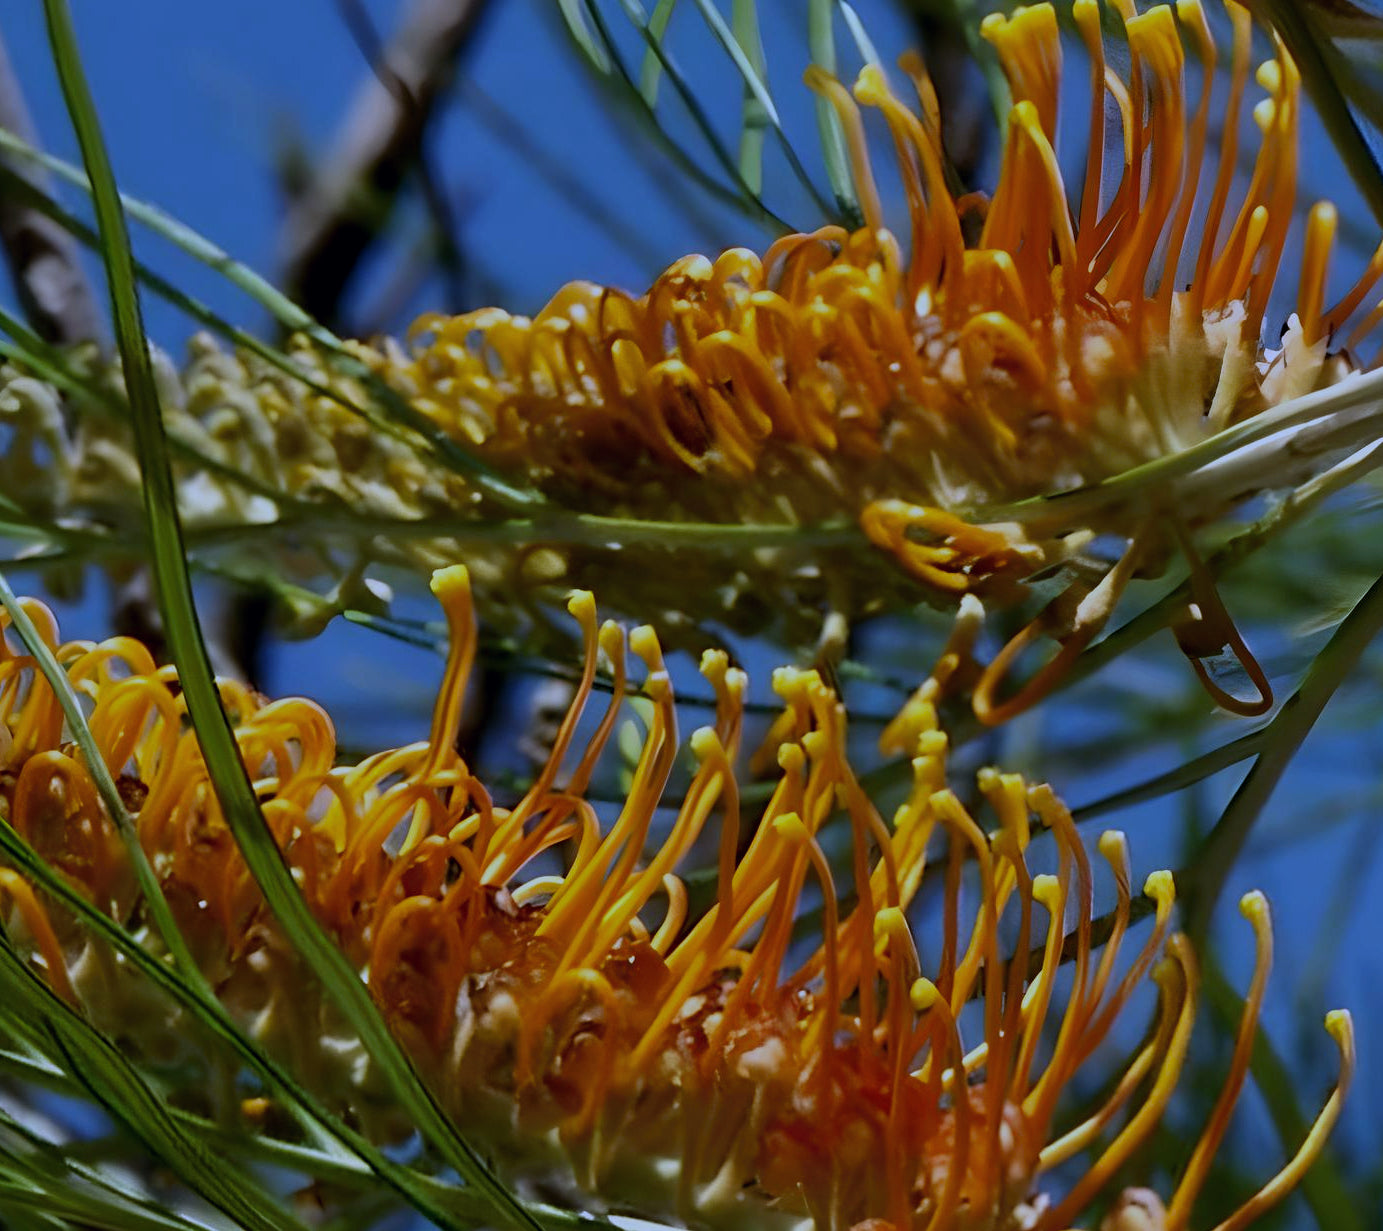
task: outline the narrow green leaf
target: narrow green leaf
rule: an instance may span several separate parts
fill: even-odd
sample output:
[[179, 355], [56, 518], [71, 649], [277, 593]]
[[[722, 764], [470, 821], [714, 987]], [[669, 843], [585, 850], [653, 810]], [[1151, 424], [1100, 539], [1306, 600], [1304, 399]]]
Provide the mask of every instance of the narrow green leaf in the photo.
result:
[[[839, 209], [854, 228], [862, 225], [864, 220], [855, 188], [844, 129], [839, 117], [828, 101], [819, 96], [814, 100], [819, 136], [829, 184]], [[809, 0], [807, 11], [809, 48], [813, 63], [833, 76], [838, 75], [834, 36], [834, 0]]]
[[[645, 52], [639, 80], [639, 92], [649, 110], [656, 108], [658, 89], [661, 78], [661, 61], [651, 45]], [[661, 47], [678, 0], [658, 0], [647, 27], [657, 47]]]
[[882, 66], [882, 59], [853, 6], [843, 0], [837, 0], [838, 7], [860, 55], [866, 63]]
[[112, 314], [128, 389], [144, 483], [153, 572], [170, 649], [220, 805], [250, 869], [281, 926], [364, 1043], [419, 1131], [478, 1193], [488, 1196], [505, 1224], [536, 1229], [538, 1224], [499, 1182], [426, 1089], [374, 1005], [355, 969], [318, 923], [298, 889], [264, 819], [215, 684], [197, 617], [182, 540], [182, 531], [120, 198], [81, 65], [67, 0], [43, 0], [58, 75], [89, 174], [112, 302]]
[[738, 164], [741, 178], [757, 195], [763, 192], [763, 160], [765, 129], [770, 126], [781, 129], [781, 125], [764, 82], [767, 71], [755, 0], [734, 0], [732, 12], [733, 42], [752, 71], [752, 77], [746, 76], [741, 118], [741, 131]]
[[1263, 745], [1254, 764], [1192, 861], [1196, 872], [1184, 910], [1189, 934], [1198, 940], [1208, 935], [1211, 918], [1222, 886], [1270, 796], [1327, 703], [1353, 671], [1361, 656], [1383, 629], [1383, 577], [1378, 579], [1345, 619], [1309, 668], [1304, 680], [1263, 731]]
[[8, 997], [41, 1025], [64, 1064], [93, 1097], [140, 1138], [177, 1173], [181, 1181], [249, 1231], [285, 1231], [302, 1228], [302, 1224], [271, 1202], [257, 1182], [227, 1166], [221, 1157], [184, 1132], [171, 1117], [165, 1104], [109, 1039], [97, 1031], [51, 990], [38, 974], [14, 952], [7, 936], [0, 940], [0, 977]]
[[31, 1206], [90, 1227], [111, 1228], [115, 1231], [204, 1231], [203, 1225], [184, 1218], [137, 1191], [119, 1186], [107, 1174], [72, 1157], [72, 1152], [39, 1136], [0, 1110], [0, 1129], [11, 1141], [0, 1141], [0, 1192], [0, 1209]]
[[1268, 728], [1262, 728], [1189, 760], [1162, 774], [1112, 793], [1073, 810], [1073, 817], [1078, 823], [1180, 791], [1208, 777], [1258, 754], [1265, 744]]
[[585, 6], [583, 0], [557, 0], [559, 10], [572, 37], [582, 52], [599, 72], [606, 74], [609, 70], [609, 61], [602, 45], [592, 33], [583, 13]]

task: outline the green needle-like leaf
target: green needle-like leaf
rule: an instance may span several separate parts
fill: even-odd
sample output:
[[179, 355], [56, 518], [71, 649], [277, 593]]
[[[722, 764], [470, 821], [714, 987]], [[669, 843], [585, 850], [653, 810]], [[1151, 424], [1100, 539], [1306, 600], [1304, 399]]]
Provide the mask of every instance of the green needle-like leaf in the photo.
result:
[[1323, 651], [1316, 658], [1301, 685], [1262, 732], [1262, 747], [1254, 764], [1198, 852], [1195, 861], [1195, 877], [1185, 910], [1188, 931], [1195, 939], [1206, 936], [1220, 890], [1269, 797], [1327, 703], [1356, 666], [1363, 653], [1383, 629], [1383, 577], [1379, 578], [1338, 628]]
[[219, 1155], [183, 1131], [160, 1099], [111, 1041], [93, 1027], [46, 985], [34, 970], [17, 956], [7, 937], [0, 941], [0, 977], [14, 1004], [5, 1008], [8, 1014], [17, 1007], [41, 1025], [66, 1067], [110, 1113], [119, 1119], [169, 1165], [188, 1186], [249, 1231], [285, 1231], [303, 1226], [269, 1199], [260, 1185], [227, 1165]]
[[144, 332], [124, 216], [93, 104], [81, 66], [66, 0], [44, 0], [49, 34], [61, 84], [90, 178], [111, 296], [113, 319], [128, 388], [142, 470], [154, 576], [172, 655], [222, 811], [273, 913], [386, 1075], [401, 1105], [417, 1127], [467, 1183], [492, 1199], [498, 1216], [511, 1225], [536, 1229], [539, 1225], [493, 1175], [423, 1085], [372, 1002], [356, 971], [315, 919], [296, 886], [260, 810], [216, 686], [195, 610], [157, 392]]

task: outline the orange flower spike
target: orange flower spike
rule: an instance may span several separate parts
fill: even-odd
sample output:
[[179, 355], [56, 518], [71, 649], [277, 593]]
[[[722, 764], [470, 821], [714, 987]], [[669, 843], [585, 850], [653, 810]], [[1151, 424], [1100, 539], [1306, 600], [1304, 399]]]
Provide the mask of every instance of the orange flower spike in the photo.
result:
[[1031, 1097], [1030, 1078], [1040, 1039], [1054, 991], [1055, 977], [1059, 969], [1064, 932], [1064, 920], [1069, 882], [1069, 858], [1063, 850], [1059, 876], [1040, 875], [1031, 879], [1032, 900], [1041, 905], [1048, 915], [1048, 927], [1039, 972], [1025, 990], [1023, 1001], [1024, 1026], [1022, 1039], [1010, 1080], [1010, 1100], [1020, 1103]]
[[[881, 69], [870, 64], [861, 70], [853, 91], [859, 103], [880, 109], [892, 133], [899, 164], [903, 167], [913, 231], [913, 258], [908, 269], [907, 300], [915, 305], [919, 294], [930, 294], [931, 288], [945, 286], [963, 274], [964, 245], [959, 218], [946, 181], [939, 142], [940, 127], [931, 119], [926, 126], [900, 104], [889, 89]], [[913, 82], [922, 103], [936, 100], [920, 56], [905, 54], [899, 65]], [[921, 162], [921, 177], [907, 174], [913, 166], [913, 150]], [[915, 368], [917, 358], [909, 354]]]
[[887, 1000], [884, 1019], [885, 1033], [890, 1045], [889, 1118], [886, 1131], [888, 1202], [889, 1213], [895, 1227], [907, 1227], [912, 1221], [910, 1193], [912, 1182], [905, 1170], [909, 1153], [909, 1126], [904, 1117], [909, 1091], [909, 1075], [912, 1004], [908, 992], [921, 976], [919, 957], [905, 915], [898, 907], [886, 907], [875, 917], [875, 931], [887, 957]]
[[[1163, 273], [1159, 279], [1156, 293], [1157, 315], [1155, 326], [1165, 333], [1170, 329], [1172, 303], [1185, 240], [1201, 181], [1217, 66], [1217, 49], [1200, 0], [1177, 0], [1176, 11], [1179, 20], [1194, 41], [1202, 77], [1200, 95], [1192, 125], [1190, 144], [1187, 148], [1179, 201], [1162, 260]], [[1201, 241], [1208, 246], [1210, 238]]]
[[931, 1015], [937, 1019], [944, 1046], [939, 1052], [934, 1046], [927, 1064], [939, 1086], [945, 1082], [944, 1067], [947, 1060], [951, 1060], [952, 1137], [950, 1156], [944, 1159], [944, 1178], [942, 1192], [928, 1194], [934, 1203], [932, 1215], [927, 1224], [927, 1231], [943, 1231], [953, 1225], [952, 1217], [960, 1200], [967, 1176], [971, 1140], [970, 1119], [973, 1110], [965, 1083], [964, 1052], [955, 1018], [941, 990], [929, 980], [922, 978], [914, 983], [910, 996], [913, 1009], [920, 1015]]
[[1128, 926], [1131, 903], [1131, 867], [1126, 837], [1122, 832], [1110, 830], [1100, 834], [1096, 848], [1108, 864], [1115, 883], [1116, 903], [1112, 925], [1107, 939], [1102, 947], [1101, 958], [1092, 981], [1087, 1001], [1088, 1007], [1082, 1027], [1082, 1033], [1088, 1027], [1096, 1009], [1103, 1001]]
[[[1182, 45], [1169, 7], [1158, 6], [1129, 20], [1126, 25], [1131, 55], [1149, 67], [1152, 85], [1149, 192], [1129, 236], [1121, 242], [1119, 255], [1106, 280], [1104, 294], [1113, 302], [1126, 300], [1133, 305], [1135, 337], [1141, 336], [1141, 310], [1150, 289], [1145, 285], [1157, 245], [1183, 187], [1186, 122]], [[1174, 280], [1175, 264], [1166, 266]]]
[[[493, 838], [493, 846], [501, 855], [518, 842], [526, 824], [538, 807], [546, 801], [567, 754], [594, 682], [600, 649], [605, 649], [615, 663], [618, 687], [592, 749], [597, 757], [612, 729], [623, 694], [622, 684], [624, 669], [623, 634], [616, 629], [613, 639], [597, 628], [595, 602], [589, 591], [577, 591], [570, 596], [567, 606], [581, 629], [584, 647], [582, 674], [572, 701], [560, 724], [547, 759], [537, 779], [514, 809], [499, 823]], [[594, 766], [594, 755], [582, 761], [582, 767]], [[584, 787], [584, 779], [579, 768], [576, 774]], [[502, 874], [504, 879], [513, 874], [513, 868]]]
[[882, 206], [868, 157], [868, 145], [859, 111], [849, 93], [841, 83], [817, 65], [810, 65], [804, 75], [805, 83], [834, 110], [842, 125], [853, 178], [867, 229], [874, 235], [884, 229]]
[[1049, 3], [1017, 8], [1010, 16], [996, 13], [985, 17], [980, 26], [980, 33], [995, 49], [1015, 100], [1029, 100], [1035, 105], [1041, 130], [1051, 139], [1055, 138], [1062, 63], [1060, 39], [1055, 10]]
[[1154, 901], [1154, 925], [1148, 940], [1112, 994], [1087, 1027], [1079, 1062], [1083, 1063], [1106, 1036], [1118, 1015], [1146, 976], [1166, 936], [1176, 898], [1174, 879], [1168, 870], [1158, 870], [1147, 876], [1144, 885], [1144, 895]]
[[[702, 662], [717, 699], [714, 722], [691, 738], [700, 763], [667, 837], [644, 853], [676, 740], [671, 693], [656, 643], [645, 629], [632, 638], [647, 667], [654, 714], [626, 805], [608, 832], [583, 792], [595, 763], [584, 750], [580, 788], [543, 785], [508, 813], [445, 751], [464, 671], [449, 670], [433, 723], [434, 739], [323, 774], [334, 736], [315, 708], [225, 690], [275, 838], [306, 893], [453, 1114], [465, 1116], [520, 1181], [566, 1160], [572, 1180], [609, 1204], [728, 1231], [744, 1226], [835, 1231], [888, 1216], [899, 1231], [964, 1231], [973, 1224], [1063, 1231], [1096, 1199], [1149, 1215], [1156, 1231], [1183, 1231], [1240, 1090], [1263, 995], [1270, 937], [1261, 898], [1245, 899], [1261, 950], [1226, 1085], [1168, 1207], [1146, 1192], [1108, 1193], [1114, 1176], [1159, 1122], [1184, 1061], [1196, 998], [1194, 962], [1184, 937], [1168, 941], [1155, 1029], [1111, 1082], [1107, 1096], [1060, 1139], [1048, 1140], [1050, 1125], [1076, 1070], [1094, 1056], [1162, 949], [1175, 897], [1168, 873], [1147, 878], [1156, 909], [1149, 936], [1116, 982], [1131, 913], [1128, 851], [1118, 833], [1100, 839], [1118, 896], [1108, 946], [1097, 962], [1091, 948], [1091, 869], [1070, 818], [1051, 792], [989, 769], [978, 780], [999, 824], [989, 839], [946, 786], [946, 741], [933, 708], [957, 664], [941, 664], [889, 733], [913, 748], [913, 790], [886, 827], [848, 766], [843, 709], [815, 673], [786, 669], [775, 679], [788, 719], [777, 727], [778, 780], [744, 854], [737, 856], [740, 804], [734, 781], [745, 682], [720, 653]], [[139, 700], [155, 755], [136, 745], [132, 761], [178, 783], [161, 816], [137, 809], [139, 832], [178, 909], [196, 920], [196, 953], [212, 963], [229, 1004], [266, 1044], [283, 1050], [304, 1080], [356, 1116], [378, 1099], [349, 1040], [323, 1039], [321, 1008], [212, 811], [192, 731], [167, 755], [164, 706], [91, 661], [81, 680], [118, 743]], [[21, 762], [6, 801], [18, 832], [76, 834], [44, 818], [59, 793], [83, 815], [101, 816], [79, 766], [49, 748]], [[0, 877], [32, 947], [59, 989], [65, 972], [75, 1000], [108, 1001], [112, 979], [63, 947], [67, 926], [45, 927], [12, 872]], [[1298, 1181], [1334, 1123], [1354, 1065], [1348, 1017], [1328, 1021], [1342, 1052], [1341, 1081], [1295, 1158], [1218, 1231], [1242, 1231]], [[938, 823], [950, 831], [942, 939], [926, 976], [904, 912], [925, 868], [928, 839]], [[717, 901], [691, 924], [677, 870], [718, 809]], [[849, 824], [856, 905], [843, 918], [827, 853], [837, 816]], [[588, 657], [623, 655], [623, 638], [579, 596], [573, 606], [588, 638]], [[803, 960], [794, 942], [809, 877], [823, 889], [818, 949]], [[1034, 813], [1057, 841], [1057, 876], [1031, 877], [1025, 860]], [[102, 876], [126, 873], [117, 849], [110, 870], [76, 857], [64, 869], [87, 892]], [[1103, 1140], [1106, 1146], [1063, 1195], [1050, 1173]], [[1069, 907], [1075, 897], [1075, 970], [1069, 995], [1058, 995]], [[982, 997], [981, 1037], [967, 1054], [959, 1020], [969, 997]], [[1027, 977], [1034, 904], [1049, 912], [1038, 973]], [[564, 875], [527, 865], [560, 845], [575, 853]], [[961, 914], [964, 861], [973, 854], [980, 900]], [[28, 689], [4, 720], [10, 730], [47, 700]], [[468, 617], [452, 621], [456, 663], [471, 636]], [[1062, 1018], [1044, 1068], [1031, 1076], [1058, 1010]], [[553, 784], [567, 749], [557, 749], [539, 781]], [[165, 672], [140, 682], [172, 697]], [[596, 733], [603, 748], [612, 720], [606, 713]], [[131, 1037], [159, 1023], [141, 1017]]]
[[1067, 1085], [1079, 1062], [1080, 1036], [1091, 1007], [1088, 997], [1093, 881], [1088, 857], [1069, 813], [1047, 786], [1038, 786], [1029, 793], [1032, 807], [1054, 834], [1063, 851], [1069, 850], [1076, 868], [1077, 908], [1075, 968], [1072, 988], [1047, 1068], [1023, 1102], [1024, 1112], [1040, 1126], [1050, 1123], [1060, 1093]]

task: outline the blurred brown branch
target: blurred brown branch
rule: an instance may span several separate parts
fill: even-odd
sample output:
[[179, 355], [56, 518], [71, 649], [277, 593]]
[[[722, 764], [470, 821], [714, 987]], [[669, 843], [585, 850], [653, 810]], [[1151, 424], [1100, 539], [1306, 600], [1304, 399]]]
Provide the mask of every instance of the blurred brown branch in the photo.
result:
[[919, 46], [939, 99], [942, 117], [943, 143], [954, 177], [953, 190], [964, 191], [974, 190], [993, 126], [989, 99], [984, 80], [973, 56], [973, 31], [966, 28], [967, 19], [953, 0], [903, 0], [918, 36]]
[[[8, 262], [22, 309], [31, 325], [45, 341], [68, 344], [95, 339], [101, 334], [101, 317], [96, 298], [80, 266], [76, 244], [61, 226], [25, 200], [23, 194], [6, 190], [0, 178], [0, 243]], [[3, 41], [0, 36], [0, 125], [36, 147], [37, 135]], [[3, 158], [4, 169], [39, 193], [51, 196], [51, 185], [45, 173], [32, 165]]]
[[486, 6], [485, 0], [414, 0], [389, 44], [380, 46], [366, 14], [355, 0], [342, 0], [340, 8], [355, 40], [371, 61], [371, 74], [362, 83], [326, 157], [321, 160], [317, 173], [295, 196], [284, 224], [281, 267], [284, 287], [311, 315], [331, 325], [338, 315], [340, 298], [360, 261], [379, 234], [407, 175], [421, 173], [423, 192], [438, 229], [443, 257], [458, 258], [445, 198], [426, 165], [424, 141], [429, 122], [450, 81], [458, 58], [477, 29]]

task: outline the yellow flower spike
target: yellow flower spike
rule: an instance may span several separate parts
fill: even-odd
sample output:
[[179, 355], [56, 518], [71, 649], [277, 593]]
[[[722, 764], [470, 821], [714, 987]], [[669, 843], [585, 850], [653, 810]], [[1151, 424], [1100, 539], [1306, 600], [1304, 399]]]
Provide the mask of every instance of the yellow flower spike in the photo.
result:
[[1298, 310], [1301, 323], [1302, 340], [1308, 347], [1323, 343], [1322, 316], [1329, 259], [1338, 224], [1337, 210], [1331, 202], [1317, 202], [1311, 209], [1308, 217], [1302, 261], [1301, 288]]
[[1022, 1010], [1028, 1027], [1025, 1031], [1010, 1081], [1010, 1099], [1021, 1101], [1030, 1097], [1030, 1078], [1040, 1039], [1038, 1027], [1045, 1022], [1054, 991], [1054, 982], [1060, 963], [1069, 875], [1069, 866], [1063, 850], [1060, 876], [1045, 874], [1031, 878], [1030, 885], [1031, 898], [1048, 913], [1048, 927], [1039, 971], [1024, 993]]
[[995, 47], [1015, 98], [1032, 100], [1037, 107], [1042, 130], [1050, 137], [1054, 137], [1061, 70], [1061, 48], [1055, 11], [1049, 3], [1017, 8], [1012, 15], [990, 14], [981, 22], [980, 33]]
[[[785, 708], [776, 781], [742, 854], [734, 745], [743, 720], [745, 680], [719, 652], [702, 661], [717, 700], [714, 722], [690, 736], [698, 765], [670, 828], [653, 835], [677, 741], [675, 704], [657, 640], [646, 627], [629, 638], [645, 665], [654, 715], [625, 803], [611, 822], [585, 795], [615, 719], [605, 712], [572, 780], [558, 783], [587, 691], [574, 695], [566, 740], [514, 808], [497, 807], [472, 771], [449, 763], [450, 724], [473, 631], [461, 573], [440, 578], [454, 645], [433, 718], [434, 738], [337, 768], [331, 722], [311, 703], [225, 690], [273, 835], [312, 909], [341, 946], [438, 1097], [516, 1183], [560, 1171], [593, 1202], [719, 1230], [956, 1231], [1017, 1226], [1062, 1231], [1097, 1199], [1127, 1220], [1154, 1214], [1153, 1231], [1183, 1231], [1242, 1084], [1267, 975], [1268, 915], [1260, 896], [1244, 900], [1261, 951], [1226, 1083], [1181, 1183], [1166, 1202], [1139, 1190], [1112, 1192], [1113, 1177], [1160, 1120], [1183, 1064], [1197, 997], [1194, 961], [1184, 937], [1167, 940], [1153, 1029], [1101, 1084], [1108, 1093], [1050, 1138], [1076, 1073], [1110, 1054], [1109, 1037], [1164, 948], [1176, 894], [1166, 871], [1146, 879], [1155, 919], [1129, 962], [1131, 864], [1122, 834], [1098, 840], [1117, 897], [1107, 950], [1096, 961], [1090, 931], [1092, 866], [1068, 813], [1050, 790], [991, 769], [977, 783], [998, 827], [990, 838], [946, 784], [947, 740], [929, 700], [909, 706], [916, 781], [889, 828], [848, 763], [844, 709], [816, 672], [784, 669], [775, 679]], [[385, 1142], [409, 1132], [372, 1084], [369, 1060], [338, 1025], [267, 910], [220, 817], [168, 670], [123, 678], [113, 649], [74, 643], [58, 648], [93, 703], [99, 749], [122, 756], [138, 832], [193, 950], [234, 1015], [327, 1103]], [[12, 869], [0, 869], [7, 927], [58, 992], [145, 1054], [198, 1056], [184, 1021], [136, 992], [134, 975]], [[101, 909], [140, 926], [126, 864], [83, 768], [55, 746], [22, 752], [0, 783], [0, 803], [20, 833]], [[1220, 1230], [1242, 1231], [1298, 1181], [1335, 1122], [1354, 1064], [1348, 1017], [1330, 1017], [1342, 1058], [1341, 1081], [1295, 1158]], [[49, 701], [24, 663], [0, 677], [0, 727], [42, 734]], [[940, 942], [908, 920], [937, 826], [948, 832]], [[718, 824], [715, 901], [695, 918], [679, 875], [705, 828]], [[586, 664], [623, 658], [624, 638], [579, 594], [571, 606], [586, 639]], [[1055, 876], [1031, 876], [1027, 862], [1035, 816], [1058, 846]], [[854, 904], [840, 907], [829, 850], [844, 851], [847, 823]], [[1036, 974], [1029, 971], [1037, 906], [1048, 912]], [[1073, 979], [1060, 976], [1069, 924], [1075, 943]], [[821, 918], [804, 922], [820, 886]], [[1104, 1145], [1082, 1171], [1075, 1157]], [[626, 685], [617, 665], [616, 714]]]

